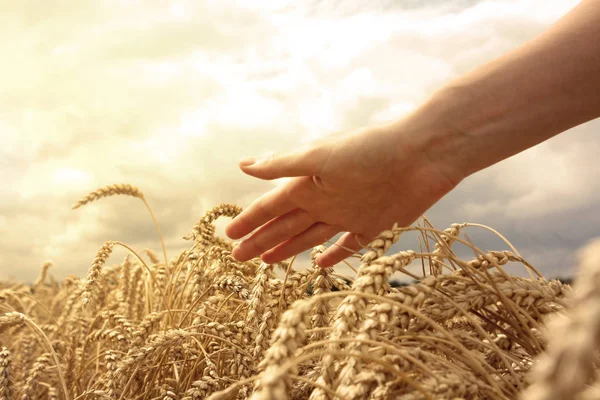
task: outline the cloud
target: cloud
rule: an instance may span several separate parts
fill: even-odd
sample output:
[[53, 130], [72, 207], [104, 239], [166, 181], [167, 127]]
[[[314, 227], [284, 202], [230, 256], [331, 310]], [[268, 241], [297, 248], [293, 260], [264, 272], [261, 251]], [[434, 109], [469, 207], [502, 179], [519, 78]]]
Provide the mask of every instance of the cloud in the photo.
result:
[[[171, 256], [190, 244], [180, 239], [207, 210], [222, 202], [246, 205], [277, 184], [245, 177], [236, 167], [239, 157], [289, 149], [326, 135], [396, 118], [410, 111], [445, 82], [534, 37], [577, 3], [573, 1], [550, 3], [540, 0], [429, 1], [333, 2], [298, 1], [230, 2], [226, 9], [219, 2], [182, 0], [151, 3], [137, 0], [85, 1], [56, 0], [42, 4], [29, 0], [4, 4], [0, 13], [0, 51], [6, 58], [0, 76], [0, 136], [4, 145], [0, 147], [0, 277], [34, 280], [44, 260], [53, 258], [55, 276], [83, 275], [104, 240], [123, 240], [137, 249], [160, 249], [151, 219], [138, 199], [110, 198], [72, 212], [70, 205], [93, 188], [126, 181], [142, 188], [160, 221]], [[598, 199], [598, 164], [593, 162], [600, 143], [596, 120], [469, 178], [427, 213], [438, 227], [466, 220], [494, 225], [550, 274], [558, 273], [564, 265], [572, 266], [571, 252], [595, 232]], [[485, 249], [504, 244], [475, 231]], [[113, 255], [116, 262], [125, 254], [119, 250]], [[409, 239], [400, 245], [415, 246]]]

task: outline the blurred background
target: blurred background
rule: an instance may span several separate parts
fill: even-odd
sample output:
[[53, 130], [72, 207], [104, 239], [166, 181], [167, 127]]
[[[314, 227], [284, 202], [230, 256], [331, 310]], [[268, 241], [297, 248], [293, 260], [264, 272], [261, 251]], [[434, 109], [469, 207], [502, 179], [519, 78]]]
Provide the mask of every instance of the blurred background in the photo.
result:
[[[533, 38], [576, 5], [578, 1], [512, 0], [242, 1], [180, 0], [167, 1], [99, 0], [0, 1], [0, 279], [34, 280], [44, 260], [54, 261], [53, 276], [84, 275], [104, 240], [120, 240], [139, 250], [150, 247], [160, 254], [160, 246], [151, 220], [141, 202], [132, 198], [112, 197], [74, 211], [69, 208], [78, 198], [103, 185], [124, 182], [138, 186], [145, 194], [162, 227], [171, 258], [190, 244], [182, 239], [206, 210], [222, 202], [246, 206], [275, 184], [244, 176], [237, 167], [238, 158], [291, 149], [326, 134], [399, 118], [417, 106], [445, 82]], [[570, 276], [575, 265], [574, 251], [598, 233], [600, 222], [600, 164], [595, 158], [600, 148], [600, 121], [592, 121], [469, 178], [426, 214], [434, 225], [442, 229], [452, 222], [480, 222], [498, 229], [519, 249], [522, 255], [549, 277]], [[487, 232], [470, 228], [468, 234], [481, 249], [506, 249], [506, 245]], [[397, 247], [412, 247], [416, 241], [401, 241]], [[113, 261], [120, 262], [125, 255], [118, 250]]]

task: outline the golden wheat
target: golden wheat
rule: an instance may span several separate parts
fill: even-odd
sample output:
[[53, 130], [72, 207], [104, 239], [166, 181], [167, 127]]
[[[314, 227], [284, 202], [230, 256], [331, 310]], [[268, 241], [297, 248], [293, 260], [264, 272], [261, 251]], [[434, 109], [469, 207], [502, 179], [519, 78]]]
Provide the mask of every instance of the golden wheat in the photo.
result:
[[[131, 247], [116, 241], [106, 241], [94, 259], [86, 278], [69, 277], [57, 284], [50, 275], [46, 263], [34, 285], [3, 285], [0, 294], [0, 399], [206, 399], [305, 399], [322, 400], [345, 399], [514, 399], [597, 398], [598, 320], [600, 249], [589, 250], [582, 259], [581, 279], [575, 292], [559, 282], [543, 279], [507, 241], [510, 250], [484, 252], [460, 237], [461, 231], [483, 226], [475, 224], [454, 224], [442, 232], [432, 227], [425, 218], [419, 226], [386, 230], [367, 247], [355, 277], [341, 277], [334, 268], [320, 269], [313, 262], [324, 247], [314, 248], [309, 269], [297, 269], [294, 260], [273, 266], [256, 259], [240, 263], [231, 256], [232, 242], [215, 236], [214, 220], [220, 217], [235, 218], [242, 210], [237, 206], [222, 204], [207, 212], [192, 229], [193, 244], [170, 262], [159, 260], [151, 250], [144, 251], [151, 261], [149, 266]], [[131, 185], [112, 185], [85, 196], [76, 207], [116, 193], [145, 199], [141, 191]], [[420, 253], [410, 250], [387, 254], [400, 235], [406, 235], [415, 230], [423, 239]], [[115, 244], [125, 247], [131, 253], [119, 264], [105, 266]], [[419, 281], [402, 288], [390, 287], [390, 277], [399, 271]], [[478, 254], [471, 260], [459, 260], [452, 248], [457, 244], [469, 246]], [[503, 269], [510, 263], [523, 265], [532, 274], [528, 279], [511, 275]], [[422, 263], [423, 275], [416, 275], [408, 268]], [[547, 320], [553, 321], [550, 329], [561, 337], [548, 335]]]
[[72, 209], [76, 209], [85, 205], [103, 198], [118, 195], [124, 195], [139, 198], [144, 204], [149, 212], [159, 236], [164, 258], [165, 265], [168, 262], [166, 248], [160, 227], [154, 213], [141, 190], [134, 186], [129, 184], [112, 184], [98, 189], [89, 193], [74, 204], [73, 204]]

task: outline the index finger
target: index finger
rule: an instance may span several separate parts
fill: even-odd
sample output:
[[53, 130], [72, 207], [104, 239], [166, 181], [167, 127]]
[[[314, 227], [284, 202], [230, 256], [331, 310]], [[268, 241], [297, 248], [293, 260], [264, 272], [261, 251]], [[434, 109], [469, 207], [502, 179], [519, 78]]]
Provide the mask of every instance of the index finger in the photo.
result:
[[277, 217], [285, 214], [297, 208], [290, 199], [286, 191], [279, 187], [268, 192], [255, 201], [246, 209], [231, 221], [225, 230], [228, 237], [235, 240], [240, 239], [271, 220]]

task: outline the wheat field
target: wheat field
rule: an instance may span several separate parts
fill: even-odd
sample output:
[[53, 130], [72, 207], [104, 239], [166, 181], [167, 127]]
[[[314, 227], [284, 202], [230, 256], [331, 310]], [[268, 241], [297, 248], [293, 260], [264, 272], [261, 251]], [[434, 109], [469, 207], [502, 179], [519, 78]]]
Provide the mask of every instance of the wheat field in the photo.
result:
[[[433, 228], [424, 217], [415, 226], [384, 231], [360, 256], [360, 264], [354, 276], [341, 276], [334, 268], [320, 269], [313, 260], [325, 248], [320, 246], [311, 251], [311, 267], [299, 270], [292, 260], [269, 266], [258, 259], [238, 263], [230, 254], [235, 243], [214, 234], [216, 218], [234, 218], [242, 211], [238, 206], [223, 204], [208, 211], [191, 229], [188, 249], [169, 259], [163, 243], [160, 256], [149, 250], [136, 250], [124, 243], [108, 240], [98, 251], [85, 278], [71, 276], [58, 283], [51, 277], [51, 262], [45, 263], [35, 283], [0, 285], [0, 399], [172, 399], [253, 399], [330, 399], [533, 399], [600, 399], [596, 368], [600, 335], [600, 242], [591, 243], [580, 255], [579, 276], [574, 288], [542, 277], [506, 240], [508, 250], [482, 251], [460, 235], [464, 229], [492, 229], [475, 224], [454, 224], [443, 231]], [[111, 195], [127, 195], [142, 201], [150, 213], [162, 244], [160, 228], [142, 192], [134, 186], [119, 183], [93, 192], [72, 206], [78, 208]], [[418, 235], [420, 249], [395, 252], [389, 250], [401, 235]], [[402, 272], [416, 281], [400, 289], [389, 284], [391, 275]], [[472, 260], [461, 260], [452, 249], [456, 243], [471, 247], [475, 255]], [[507, 264], [519, 264], [529, 271], [528, 279], [509, 274]], [[110, 259], [114, 247], [126, 247], [129, 256], [117, 263]], [[414, 265], [421, 266], [418, 274], [412, 272]]]

